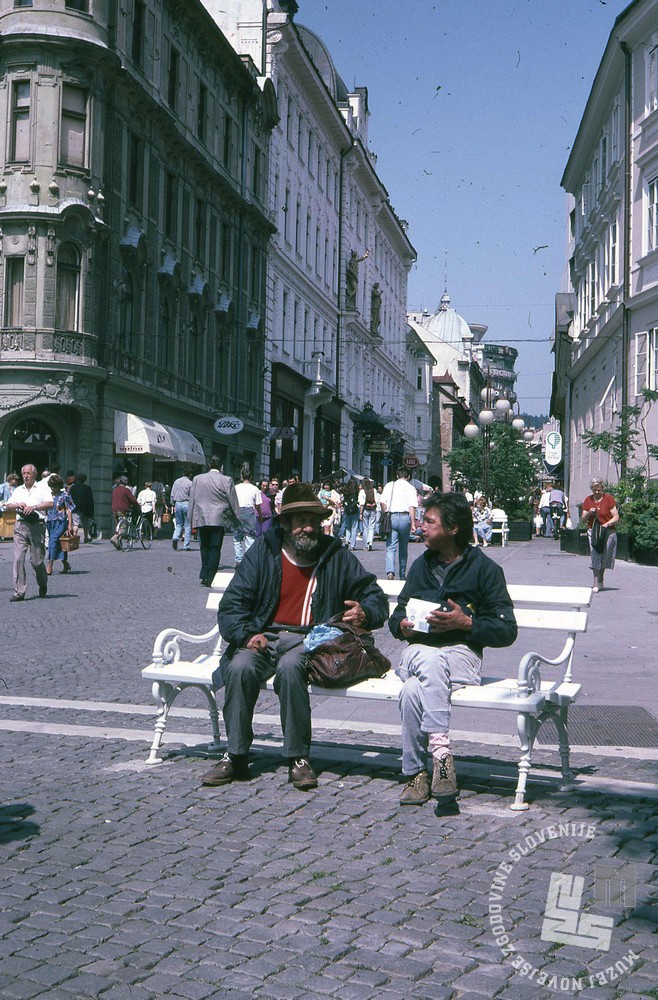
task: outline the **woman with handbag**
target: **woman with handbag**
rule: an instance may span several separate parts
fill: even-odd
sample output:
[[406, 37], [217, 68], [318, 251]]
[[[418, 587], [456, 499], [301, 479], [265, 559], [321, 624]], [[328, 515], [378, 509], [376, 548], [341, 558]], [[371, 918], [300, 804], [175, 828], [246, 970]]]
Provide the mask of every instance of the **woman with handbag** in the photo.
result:
[[590, 483], [592, 492], [584, 501], [582, 505], [583, 516], [587, 524], [591, 556], [591, 567], [593, 574], [593, 593], [598, 593], [603, 587], [605, 570], [614, 568], [617, 544], [617, 524], [620, 518], [615, 499], [611, 494], [604, 492], [604, 484], [602, 478], [593, 478]]
[[60, 476], [53, 474], [48, 478], [48, 484], [53, 495], [53, 506], [47, 510], [46, 520], [48, 531], [48, 556], [46, 564], [46, 573], [51, 576], [53, 572], [53, 562], [61, 558], [63, 563], [62, 572], [69, 573], [71, 568], [68, 558], [68, 552], [62, 549], [61, 539], [64, 534], [73, 535], [73, 512], [75, 505], [69, 494], [64, 487], [64, 483]]

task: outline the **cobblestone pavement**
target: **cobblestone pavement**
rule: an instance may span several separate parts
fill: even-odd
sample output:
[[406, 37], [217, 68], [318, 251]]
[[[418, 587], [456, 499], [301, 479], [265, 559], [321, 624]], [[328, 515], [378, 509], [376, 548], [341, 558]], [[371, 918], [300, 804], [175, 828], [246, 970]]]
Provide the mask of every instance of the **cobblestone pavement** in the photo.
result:
[[[0, 545], [0, 602], [4, 603], [2, 676], [8, 685], [0, 700], [3, 790], [0, 808], [0, 997], [9, 1000], [32, 997], [149, 1000], [156, 998], [354, 998], [540, 998], [574, 994], [601, 999], [658, 996], [656, 869], [658, 799], [655, 753], [574, 753], [573, 764], [590, 784], [573, 794], [558, 793], [554, 752], [542, 748], [537, 756], [544, 780], [532, 784], [528, 813], [510, 812], [513, 749], [478, 741], [477, 731], [457, 744], [460, 806], [440, 812], [435, 806], [401, 809], [396, 725], [371, 731], [325, 728], [315, 720], [313, 760], [321, 775], [318, 790], [301, 794], [287, 785], [273, 696], [261, 698], [251, 781], [216, 789], [201, 789], [198, 778], [207, 766], [203, 749], [183, 746], [208, 739], [208, 719], [192, 692], [177, 703], [166, 745], [183, 749], [161, 766], [144, 766], [154, 716], [139, 671], [148, 660], [154, 636], [164, 625], [186, 622], [192, 632], [207, 630], [206, 592], [198, 586], [198, 553], [174, 553], [165, 541], [148, 552], [116, 553], [107, 542], [86, 546], [72, 557], [73, 573], [52, 576], [48, 600], [36, 600], [32, 577], [26, 602], [10, 605], [11, 546]], [[585, 651], [655, 671], [655, 622], [650, 610], [656, 570], [617, 564], [614, 591], [594, 607]], [[514, 582], [589, 582], [585, 561], [530, 544], [493, 552]], [[551, 898], [562, 915], [564, 937], [544, 923], [550, 888], [559, 875], [576, 877]], [[375, 572], [383, 571], [382, 551], [362, 556]], [[619, 877], [626, 882], [625, 900], [613, 897]]]

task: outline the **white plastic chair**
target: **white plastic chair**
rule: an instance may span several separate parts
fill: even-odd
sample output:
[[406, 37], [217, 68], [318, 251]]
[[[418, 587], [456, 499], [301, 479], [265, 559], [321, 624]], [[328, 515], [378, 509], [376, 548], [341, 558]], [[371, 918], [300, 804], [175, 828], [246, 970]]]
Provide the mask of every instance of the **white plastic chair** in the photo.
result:
[[492, 509], [492, 538], [499, 534], [502, 546], [507, 546], [509, 532], [507, 515], [505, 511], [499, 508]]

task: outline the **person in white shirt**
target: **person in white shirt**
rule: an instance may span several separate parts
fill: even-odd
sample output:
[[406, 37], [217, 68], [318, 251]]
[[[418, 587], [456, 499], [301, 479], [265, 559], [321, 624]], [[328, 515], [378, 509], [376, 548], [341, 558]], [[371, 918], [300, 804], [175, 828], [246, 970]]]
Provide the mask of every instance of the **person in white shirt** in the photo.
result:
[[154, 515], [157, 499], [157, 494], [152, 488], [151, 482], [145, 482], [144, 489], [140, 491], [136, 498], [137, 502], [140, 506], [141, 512], [145, 519], [149, 521], [153, 528], [154, 522]]
[[379, 505], [379, 496], [375, 491], [373, 481], [367, 478], [362, 481], [358, 499], [359, 509], [363, 527], [363, 536], [364, 548], [371, 552], [373, 544], [375, 529]]
[[258, 520], [261, 514], [261, 492], [252, 482], [251, 472], [244, 471], [242, 475], [242, 481], [235, 486], [239, 507], [240, 525], [235, 529], [233, 534], [235, 561], [237, 566], [242, 560], [243, 555], [254, 543], [258, 530]]
[[17, 517], [14, 533], [13, 583], [14, 593], [9, 602], [19, 602], [24, 600], [27, 587], [27, 580], [25, 564], [28, 550], [39, 588], [39, 597], [43, 598], [47, 597], [47, 575], [44, 563], [45, 555], [45, 532], [46, 512], [53, 504], [53, 496], [47, 482], [43, 480], [37, 481], [37, 468], [29, 463], [21, 469], [23, 484], [16, 487], [5, 509], [16, 509]]
[[381, 495], [381, 511], [391, 513], [391, 530], [386, 537], [386, 571], [388, 579], [394, 579], [396, 556], [399, 547], [399, 575], [402, 580], [406, 579], [409, 537], [416, 527], [415, 523], [417, 500], [417, 492], [410, 482], [410, 470], [403, 466], [397, 469], [397, 479], [386, 484]]

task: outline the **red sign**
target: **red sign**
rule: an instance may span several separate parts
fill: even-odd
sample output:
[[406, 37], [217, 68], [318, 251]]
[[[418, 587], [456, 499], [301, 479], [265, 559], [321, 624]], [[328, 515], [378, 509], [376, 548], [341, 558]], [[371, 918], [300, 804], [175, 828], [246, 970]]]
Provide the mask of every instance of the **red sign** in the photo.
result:
[[417, 456], [412, 454], [413, 455], [407, 455], [403, 457], [403, 464], [408, 468], [414, 468], [420, 464], [420, 461]]

